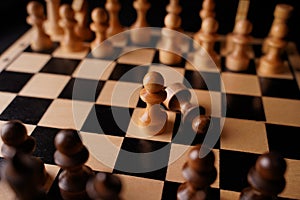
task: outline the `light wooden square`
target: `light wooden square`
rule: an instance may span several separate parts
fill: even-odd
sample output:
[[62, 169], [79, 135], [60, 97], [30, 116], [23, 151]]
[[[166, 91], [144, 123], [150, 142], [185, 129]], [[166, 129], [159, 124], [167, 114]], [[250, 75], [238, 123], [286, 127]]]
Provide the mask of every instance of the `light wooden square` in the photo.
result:
[[221, 117], [221, 109], [222, 101], [221, 97], [222, 97], [220, 92], [209, 91], [203, 90], [199, 90], [193, 89], [195, 90], [190, 89], [191, 95], [192, 93], [191, 103], [195, 105], [199, 105], [204, 107], [206, 111], [206, 115], [209, 115], [215, 117]]
[[133, 176], [122, 175], [118, 175], [120, 178], [123, 186], [124, 186], [121, 192], [120, 196], [124, 198], [124, 199], [137, 200], [142, 200], [140, 199], [147, 200], [154, 200], [161, 199], [162, 195], [163, 187], [164, 183], [161, 181], [151, 179], [141, 178]]
[[48, 61], [50, 60], [51, 56], [46, 54], [31, 53], [23, 52], [18, 58], [11, 63], [7, 69], [9, 71], [25, 72], [30, 73], [35, 73], [41, 70]]
[[184, 77], [184, 69], [182, 68], [175, 68], [169, 67], [165, 65], [158, 64], [156, 65], [151, 65], [149, 69], [149, 73], [151, 71], [155, 71], [160, 73], [163, 77], [164, 79], [164, 83], [166, 87], [174, 83], [183, 83]]
[[[187, 160], [189, 151], [193, 147], [189, 146], [182, 145], [176, 144], [172, 144], [170, 153], [168, 169], [167, 168], [166, 180], [180, 183], [185, 182], [185, 181], [182, 175], [182, 168], [184, 164]], [[219, 188], [219, 150], [213, 149], [213, 152], [215, 156], [215, 166], [217, 170], [218, 174], [216, 180], [211, 186], [217, 188]]]
[[77, 68], [73, 74], [73, 76], [77, 78], [81, 78], [97, 80], [107, 80], [109, 77], [116, 64], [115, 62], [103, 60], [93, 59], [85, 58], [87, 59], [82, 60], [82, 61]]
[[58, 175], [58, 173], [60, 169], [60, 167], [56, 165], [45, 164], [45, 168], [49, 176], [49, 178], [46, 183], [45, 186], [46, 192], [50, 192], [48, 191], [50, 190], [55, 179]]
[[166, 129], [163, 133], [156, 135], [152, 136], [148, 135], [145, 133], [143, 133], [143, 128], [138, 125], [139, 116], [141, 116], [144, 111], [144, 109], [142, 108], [136, 108], [133, 113], [131, 118], [129, 126], [127, 130], [126, 136], [128, 137], [144, 139], [150, 140], [167, 142], [171, 142], [172, 138], [173, 128], [176, 116], [177, 115], [173, 112], [166, 112], [168, 116], [168, 120], [167, 124]]
[[223, 200], [239, 200], [240, 193], [238, 192], [231, 191], [225, 190], [220, 190], [220, 199]]
[[261, 154], [265, 152], [269, 151], [266, 131], [265, 127], [264, 122], [260, 122], [248, 120], [235, 119], [229, 118], [225, 118], [224, 126], [222, 131], [221, 136], [220, 144], [222, 149], [237, 151], [254, 153]]
[[92, 103], [79, 101], [63, 99], [55, 99], [51, 104], [48, 109], [43, 116], [38, 125], [42, 126], [59, 128], [60, 129], [70, 128], [79, 130], [82, 126], [93, 105], [95, 105]]
[[0, 92], [0, 114], [4, 111], [7, 106], [11, 103], [16, 96], [16, 94], [4, 92]]
[[287, 165], [287, 170], [285, 174], [286, 182], [286, 186], [284, 190], [279, 196], [285, 197], [293, 199], [300, 199], [299, 185], [300, 183], [300, 161], [298, 160], [286, 159]]
[[222, 88], [223, 92], [234, 94], [239, 94], [255, 96], [261, 96], [260, 85], [257, 76], [253, 75], [235, 74], [237, 73], [224, 72], [226, 73], [222, 73], [222, 78], [223, 84], [224, 84]]
[[89, 159], [86, 164], [92, 168], [93, 170], [112, 173], [123, 141], [123, 137], [109, 136], [109, 135], [90, 133], [85, 132], [81, 132], [81, 137], [84, 144], [88, 149], [90, 153], [90, 155]]
[[[151, 64], [154, 57], [155, 51], [154, 49], [141, 49], [130, 51], [132, 50], [127, 48], [127, 49], [124, 50], [129, 53], [127, 53], [121, 56], [118, 60], [119, 63], [121, 63], [133, 65], [147, 65]], [[124, 54], [124, 51], [123, 52]]]
[[39, 74], [35, 74], [23, 88], [20, 92], [20, 95], [44, 98], [56, 98], [61, 92], [70, 79], [70, 77], [61, 75], [57, 75], [42, 73], [37, 73]]
[[207, 65], [199, 64], [198, 62], [194, 57], [196, 52], [195, 52], [188, 54], [187, 59], [188, 57], [188, 60], [185, 65], [185, 68], [189, 70], [201, 72], [209, 72], [220, 73], [220, 70], [214, 62], [215, 61], [211, 61], [209, 64], [211, 65]]
[[106, 82], [96, 102], [98, 104], [110, 105], [115, 106], [128, 107], [135, 108], [139, 99], [139, 93], [142, 86], [141, 84], [128, 82], [114, 81], [106, 81]]
[[300, 122], [299, 118], [300, 114], [300, 103], [298, 100], [284, 99], [279, 98], [263, 97], [263, 104], [267, 122], [270, 123], [285, 125], [298, 126], [300, 126]]

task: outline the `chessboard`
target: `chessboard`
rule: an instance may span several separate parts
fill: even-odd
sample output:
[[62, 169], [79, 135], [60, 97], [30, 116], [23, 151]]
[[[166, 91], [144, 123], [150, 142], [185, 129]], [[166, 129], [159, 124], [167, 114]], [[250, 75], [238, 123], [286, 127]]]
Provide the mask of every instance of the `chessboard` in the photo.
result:
[[[278, 75], [259, 75], [255, 69], [261, 54], [261, 40], [254, 40], [250, 50], [252, 56], [248, 70], [241, 72], [232, 72], [225, 67], [225, 56], [222, 52], [224, 38], [216, 42], [216, 50], [221, 57], [221, 71], [204, 68], [199, 71], [186, 60], [175, 66], [165, 66], [160, 63], [158, 57], [158, 49], [129, 46], [130, 39], [126, 38], [124, 43], [116, 47], [119, 54], [116, 59], [98, 59], [93, 57], [88, 50], [77, 53], [64, 53], [58, 43], [54, 49], [39, 53], [32, 51], [29, 44], [32, 30], [29, 30], [6, 51], [0, 56], [0, 125], [11, 119], [20, 120], [25, 124], [29, 134], [36, 139], [37, 145], [34, 155], [42, 159], [52, 180], [48, 183], [47, 196], [51, 199], [61, 199], [58, 186], [58, 175], [62, 170], [55, 164], [53, 156], [55, 149], [53, 141], [59, 130], [66, 128], [72, 128], [80, 131], [81, 136], [90, 153], [87, 165], [97, 172], [106, 172], [115, 174], [120, 177], [123, 187], [121, 195], [123, 199], [144, 200], [176, 199], [177, 188], [184, 181], [181, 170], [187, 158], [187, 149], [203, 141], [203, 135], [197, 135], [190, 144], [182, 137], [175, 137], [183, 134], [179, 128], [181, 113], [167, 110], [168, 124], [164, 134], [149, 137], [139, 134], [132, 122], [137, 113], [146, 106], [139, 96], [143, 78], [148, 71], [158, 71], [164, 76], [166, 86], [176, 82], [184, 83], [195, 96], [192, 101], [204, 107], [207, 115], [211, 116], [210, 128], [221, 135], [213, 150], [216, 157], [215, 166], [218, 172], [217, 179], [212, 185], [213, 199], [238, 199], [240, 191], [247, 186], [247, 173], [261, 154], [268, 151], [278, 151], [285, 157], [288, 166], [285, 176], [287, 184], [279, 199], [300, 199], [299, 185], [300, 181], [300, 150], [298, 142], [300, 127], [299, 117], [300, 113], [300, 58], [294, 44], [290, 42], [284, 54], [286, 72]], [[160, 157], [165, 166], [157, 170], [144, 173], [135, 173], [119, 170], [123, 162], [133, 162], [138, 169], [158, 161], [154, 158], [148, 159], [138, 156], [129, 161], [124, 151], [140, 154], [152, 152], [166, 147], [169, 153]], [[74, 85], [79, 82], [83, 83], [83, 91], [87, 91], [95, 85], [95, 95], [84, 98], [73, 94]], [[0, 199], [13, 199], [13, 192], [1, 181], [0, 192]], [[122, 119], [122, 128], [120, 128], [113, 115], [113, 111], [123, 116], [129, 116]], [[214, 80], [209, 91], [205, 80]], [[137, 69], [129, 76], [123, 76], [132, 69]], [[226, 105], [221, 104], [215, 99], [223, 99]], [[92, 122], [96, 114], [98, 126]]]

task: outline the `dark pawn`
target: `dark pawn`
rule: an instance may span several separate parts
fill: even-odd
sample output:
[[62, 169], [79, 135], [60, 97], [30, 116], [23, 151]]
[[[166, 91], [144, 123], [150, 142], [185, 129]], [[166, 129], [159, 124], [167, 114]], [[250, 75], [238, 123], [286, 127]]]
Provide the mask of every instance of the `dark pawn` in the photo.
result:
[[98, 174], [90, 179], [87, 184], [86, 189], [88, 194], [91, 199], [96, 200], [120, 200], [119, 194], [120, 194], [122, 187], [121, 181], [118, 177], [111, 174], [103, 173], [98, 173]]
[[[197, 145], [191, 149], [188, 155], [188, 161], [184, 164], [182, 172], [184, 178], [185, 178], [186, 182], [180, 185], [177, 192], [177, 200], [202, 200], [209, 199], [209, 193], [210, 185], [215, 181], [217, 174], [216, 169], [214, 165], [215, 159], [214, 153], [211, 151], [203, 158], [199, 158], [199, 156], [201, 145]], [[201, 147], [204, 148], [206, 147]]]
[[86, 184], [89, 178], [93, 175], [93, 171], [88, 167], [83, 164], [88, 160], [89, 154], [88, 150], [83, 144], [76, 130], [66, 129], [68, 130], [62, 130], [56, 135], [55, 139], [55, 143], [56, 151], [54, 157], [55, 163], [64, 169], [59, 176], [59, 186], [62, 198], [65, 200], [84, 200], [89, 199], [86, 190]]
[[45, 169], [44, 164], [39, 158], [34, 157], [31, 155], [35, 148], [36, 143], [33, 137], [27, 135], [26, 127], [19, 121], [10, 121], [3, 125], [1, 132], [1, 137], [4, 143], [2, 147], [1, 151], [6, 161], [2, 169], [2, 175], [16, 194], [17, 199], [22, 200], [45, 199], [45, 191], [44, 187], [46, 182], [49, 177]]
[[247, 177], [250, 187], [243, 190], [240, 196], [240, 200], [270, 200], [275, 199], [278, 194], [282, 192], [285, 187], [286, 182], [285, 181], [284, 174], [286, 170], [286, 162], [279, 154], [272, 152], [269, 153], [266, 153], [260, 156], [256, 162], [255, 166], [251, 168], [249, 172]]

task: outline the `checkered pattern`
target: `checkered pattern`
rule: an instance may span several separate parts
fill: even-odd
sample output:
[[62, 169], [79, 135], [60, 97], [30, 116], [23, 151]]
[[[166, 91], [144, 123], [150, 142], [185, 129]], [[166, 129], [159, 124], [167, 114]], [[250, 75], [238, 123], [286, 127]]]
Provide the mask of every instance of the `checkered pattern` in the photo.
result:
[[[64, 53], [58, 45], [51, 51], [39, 53], [32, 52], [25, 37], [16, 42], [9, 53], [4, 53], [0, 60], [0, 67], [5, 68], [0, 74], [0, 123], [13, 119], [19, 119], [25, 123], [29, 133], [37, 139], [37, 148], [34, 154], [42, 158], [53, 180], [49, 185], [49, 199], [60, 199], [57, 182], [59, 167], [55, 165], [53, 158], [54, 148], [53, 140], [58, 131], [63, 128], [74, 128], [81, 131], [82, 139], [92, 153], [87, 164], [97, 171], [111, 172], [117, 174], [122, 180], [124, 187], [122, 195], [125, 199], [176, 199], [177, 188], [184, 180], [181, 174], [181, 169], [187, 157], [187, 151], [183, 155], [179, 153], [190, 147], [179, 127], [181, 114], [167, 110], [169, 120], [165, 134], [151, 137], [141, 134], [134, 122], [146, 104], [139, 99], [139, 93], [144, 75], [150, 71], [158, 71], [164, 76], [166, 86], [175, 82], [183, 82], [193, 93], [192, 103], [197, 103], [205, 107], [206, 113], [212, 117], [211, 127], [214, 132], [222, 132], [221, 136], [213, 150], [216, 156], [217, 180], [212, 186], [213, 199], [238, 199], [239, 193], [247, 184], [246, 176], [248, 171], [261, 153], [271, 150], [279, 151], [286, 159], [288, 166], [286, 175], [287, 185], [280, 199], [300, 199], [300, 193], [298, 187], [300, 183], [300, 150], [297, 138], [300, 131], [300, 96], [298, 84], [300, 79], [298, 62], [299, 56], [291, 44], [285, 56], [286, 73], [279, 75], [263, 76], [256, 73], [256, 66], [261, 53], [261, 44], [253, 45], [252, 57], [249, 69], [244, 72], [234, 73], [225, 68], [225, 55], [221, 53], [221, 78], [217, 71], [205, 68], [201, 69], [201, 74], [185, 60], [179, 65], [167, 67], [159, 63], [158, 50], [152, 49], [143, 49], [131, 52], [121, 56], [116, 60], [96, 59], [87, 51], [71, 54]], [[166, 167], [147, 173], [129, 173], [118, 169], [124, 162], [128, 162], [127, 157], [120, 149], [138, 153], [152, 152], [163, 147], [168, 148], [168, 154], [161, 157]], [[142, 168], [157, 161], [151, 159], [146, 161], [142, 156], [132, 160], [138, 168]], [[2, 186], [0, 196], [12, 196], [6, 186]], [[116, 48], [119, 55], [127, 48], [125, 43]], [[194, 145], [204, 140], [202, 136], [197, 136], [191, 144]], [[120, 122], [116, 122], [114, 112], [124, 116]], [[217, 52], [222, 52], [222, 42], [216, 44]], [[72, 90], [77, 83], [80, 87], [80, 92]], [[209, 91], [205, 79], [212, 83]], [[221, 105], [216, 99], [226, 99]], [[224, 122], [224, 128], [220, 128], [220, 122]], [[90, 95], [91, 87], [94, 92]], [[94, 123], [95, 116], [98, 123]], [[76, 113], [72, 112], [75, 107]]]

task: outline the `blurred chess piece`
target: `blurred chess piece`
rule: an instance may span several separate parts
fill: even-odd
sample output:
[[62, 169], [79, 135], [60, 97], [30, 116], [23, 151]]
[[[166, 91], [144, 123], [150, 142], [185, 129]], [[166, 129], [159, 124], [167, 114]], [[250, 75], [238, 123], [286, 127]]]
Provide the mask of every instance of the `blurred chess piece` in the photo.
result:
[[246, 188], [242, 191], [240, 196], [240, 200], [269, 200], [276, 199], [277, 195], [283, 191], [285, 187], [286, 183], [284, 176], [286, 169], [286, 163], [284, 159], [278, 154], [273, 152], [269, 152], [264, 154], [260, 156], [256, 162], [255, 166], [251, 168], [249, 172], [247, 177], [250, 187]]
[[150, 42], [151, 38], [151, 32], [147, 29], [141, 29], [149, 26], [146, 20], [146, 16], [147, 12], [151, 6], [149, 2], [146, 0], [136, 0], [133, 2], [133, 6], [137, 12], [137, 18], [133, 25], [132, 24], [131, 29], [133, 29], [130, 33], [130, 37], [132, 42], [136, 44], [143, 45], [147, 44]]
[[94, 200], [122, 200], [119, 196], [122, 188], [121, 180], [116, 176], [111, 174], [100, 172], [88, 180], [86, 187], [87, 192], [90, 198]]
[[214, 11], [215, 7], [215, 3], [214, 0], [204, 0], [202, 4], [202, 8], [199, 13], [200, 17], [202, 21], [203, 22], [205, 18], [210, 17], [214, 18], [215, 17], [215, 13]]
[[92, 33], [88, 26], [88, 1], [86, 0], [73, 0], [72, 5], [72, 9], [74, 10], [75, 14], [75, 18], [77, 22], [77, 26], [75, 26], [75, 32], [79, 38], [80, 37], [82, 40], [86, 41], [90, 40], [92, 37]]
[[200, 149], [206, 147], [199, 145], [193, 147], [190, 151], [188, 155], [187, 161], [184, 165], [182, 170], [182, 174], [186, 182], [180, 185], [177, 192], [177, 200], [200, 200], [211, 199], [209, 191], [210, 190], [210, 186], [216, 179], [217, 175], [217, 171], [214, 165], [215, 159], [214, 153], [211, 151], [204, 157], [200, 159]]
[[61, 38], [61, 37], [63, 34], [64, 33], [62, 28], [58, 25], [59, 17], [60, 19], [59, 14], [60, 0], [44, 0], [46, 1], [47, 15], [46, 27], [46, 31], [51, 37], [52, 38], [56, 39]]
[[283, 23], [278, 23], [274, 25], [273, 24], [271, 31], [271, 36], [267, 38], [265, 42], [268, 47], [268, 50], [266, 54], [260, 58], [259, 64], [257, 70], [259, 74], [279, 74], [284, 72], [284, 63], [282, 57], [281, 59], [281, 54], [285, 47], [286, 47], [287, 43], [284, 39], [285, 36], [287, 32], [287, 25]]
[[92, 31], [94, 31], [96, 36], [94, 41], [91, 44], [91, 52], [94, 57], [99, 58], [104, 58], [111, 57], [113, 54], [114, 49], [113, 46], [109, 40], [105, 40], [107, 39], [106, 34], [106, 32], [108, 28], [108, 16], [106, 12], [103, 8], [95, 8], [92, 12], [92, 19], [93, 21], [90, 26]]
[[44, 14], [44, 9], [42, 4], [38, 2], [34, 1], [32, 1], [28, 3], [27, 7], [27, 11], [29, 15], [27, 18], [27, 23], [33, 26], [33, 35], [31, 41], [31, 49], [34, 51], [45, 51], [50, 49], [53, 48], [53, 44], [49, 36], [45, 33], [44, 28], [43, 26], [46, 19], [45, 15]]
[[[275, 26], [278, 24], [283, 24], [287, 24], [287, 21], [290, 17], [293, 10], [293, 7], [289, 5], [285, 4], [277, 4], [274, 11], [274, 19], [269, 33], [267, 38], [271, 38], [273, 37], [273, 33], [272, 32], [273, 26]], [[267, 53], [269, 48], [268, 45], [268, 39], [266, 39], [263, 43], [262, 47], [262, 51], [263, 53]], [[286, 37], [286, 36], [288, 32], [288, 26], [286, 25], [285, 28], [287, 30], [283, 30], [281, 31], [285, 33], [285, 35], [282, 35], [282, 38]]]
[[194, 40], [200, 44], [200, 48], [197, 49], [195, 54], [194, 57], [194, 63], [198, 66], [211, 66], [212, 64], [212, 60], [216, 66], [220, 67], [220, 59], [217, 53], [215, 52], [214, 47], [216, 41], [218, 37], [216, 33], [218, 28], [218, 23], [215, 19], [211, 17], [206, 17], [202, 23], [201, 30], [194, 35]]
[[61, 41], [61, 46], [64, 51], [69, 52], [76, 52], [84, 50], [83, 42], [82, 41], [75, 33], [75, 28], [77, 24], [77, 22], [74, 17], [75, 17], [75, 15], [73, 10], [71, 6], [67, 4], [65, 4], [61, 6], [59, 11], [61, 19], [59, 20], [59, 24], [64, 30], [64, 35]]
[[63, 169], [59, 176], [59, 186], [61, 195], [64, 200], [76, 200], [89, 199], [86, 190], [86, 184], [90, 177], [94, 175], [93, 171], [89, 167], [83, 164], [88, 160], [89, 154], [88, 149], [84, 146], [76, 130], [69, 129], [65, 129], [60, 131], [55, 137], [54, 143], [57, 150], [55, 151], [54, 158], [55, 163]]
[[236, 25], [235, 33], [232, 35], [231, 39], [233, 44], [233, 48], [231, 52], [226, 56], [226, 60], [225, 64], [227, 68], [233, 71], [246, 71], [249, 65], [250, 59], [248, 51], [248, 46], [252, 38], [249, 33], [252, 31], [252, 25], [250, 21], [246, 20], [239, 20]]
[[110, 37], [123, 31], [124, 31], [124, 27], [121, 26], [119, 19], [119, 12], [121, 8], [121, 6], [119, 2], [119, 0], [107, 0], [106, 5], [105, 3], [105, 8], [109, 14], [109, 27], [107, 31], [107, 37]]
[[2, 126], [1, 131], [1, 137], [4, 144], [2, 145], [1, 152], [5, 160], [4, 164], [1, 170], [1, 177], [6, 180], [8, 184], [16, 194], [16, 198], [20, 200], [41, 200], [45, 199], [46, 195], [46, 184], [49, 176], [45, 169], [44, 163], [38, 158], [31, 155], [35, 149], [36, 143], [33, 137], [27, 135], [27, 131], [24, 125], [19, 121], [12, 120], [8, 122]]

